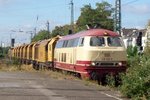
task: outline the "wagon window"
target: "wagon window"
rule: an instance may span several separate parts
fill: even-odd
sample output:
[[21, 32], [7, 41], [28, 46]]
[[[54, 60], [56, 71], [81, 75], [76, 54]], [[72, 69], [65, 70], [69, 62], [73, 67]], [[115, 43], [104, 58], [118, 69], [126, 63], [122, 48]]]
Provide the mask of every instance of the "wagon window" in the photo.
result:
[[84, 38], [80, 38], [79, 41], [79, 46], [84, 46]]
[[105, 46], [104, 38], [102, 37], [91, 37], [90, 42], [90, 46]]
[[118, 37], [109, 37], [107, 38], [108, 46], [116, 46], [114, 47], [122, 46], [122, 43], [120, 38]]

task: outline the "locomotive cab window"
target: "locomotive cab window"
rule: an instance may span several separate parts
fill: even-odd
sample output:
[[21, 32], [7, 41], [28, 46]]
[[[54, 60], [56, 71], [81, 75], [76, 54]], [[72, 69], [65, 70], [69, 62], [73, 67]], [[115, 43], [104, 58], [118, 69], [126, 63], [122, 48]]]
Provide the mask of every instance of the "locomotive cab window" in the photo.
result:
[[90, 42], [90, 46], [105, 46], [104, 38], [102, 37], [91, 37]]
[[73, 47], [74, 43], [74, 39], [72, 39], [68, 41], [67, 47]]
[[63, 44], [63, 41], [58, 41], [56, 44], [56, 48], [62, 48]]
[[65, 40], [63, 43], [63, 47], [67, 47], [68, 43], [68, 40]]
[[74, 41], [73, 47], [77, 47], [79, 40], [79, 38], [76, 38]]
[[122, 43], [120, 38], [118, 37], [109, 37], [107, 38], [108, 46], [113, 46], [118, 47], [122, 46]]

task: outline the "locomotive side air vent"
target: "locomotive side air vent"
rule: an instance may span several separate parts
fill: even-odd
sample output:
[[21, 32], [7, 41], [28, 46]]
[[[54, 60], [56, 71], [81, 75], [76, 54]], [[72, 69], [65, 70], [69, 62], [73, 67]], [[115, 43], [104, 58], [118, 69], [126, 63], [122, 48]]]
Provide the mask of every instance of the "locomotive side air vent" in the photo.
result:
[[98, 23], [95, 23], [93, 27], [91, 24], [87, 24], [86, 26], [88, 31], [90, 29], [102, 28], [99, 26], [102, 26]]
[[70, 29], [68, 32], [69, 35], [74, 33], [73, 32], [71, 29]]
[[93, 29], [92, 25], [91, 24], [87, 24], [87, 26], [86, 24], [87, 30], [92, 29]]
[[99, 23], [95, 23], [94, 29], [99, 28], [101, 28], [101, 25]]

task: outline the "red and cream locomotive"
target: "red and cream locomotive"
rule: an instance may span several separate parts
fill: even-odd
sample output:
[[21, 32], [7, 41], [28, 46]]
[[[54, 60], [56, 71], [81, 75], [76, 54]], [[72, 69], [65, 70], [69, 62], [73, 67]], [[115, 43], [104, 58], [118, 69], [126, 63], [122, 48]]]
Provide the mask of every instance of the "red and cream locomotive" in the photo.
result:
[[89, 29], [91, 30], [82, 31], [76, 34], [68, 35], [69, 36], [64, 36], [60, 39], [57, 42], [54, 52], [54, 67], [60, 69], [73, 72], [83, 77], [89, 77], [92, 79], [94, 79], [98, 77], [102, 77], [106, 75], [107, 74], [117, 74], [120, 72], [124, 72], [126, 69], [126, 59], [127, 61], [126, 54], [126, 50], [123, 42], [121, 36], [114, 32], [108, 30], [102, 29]]

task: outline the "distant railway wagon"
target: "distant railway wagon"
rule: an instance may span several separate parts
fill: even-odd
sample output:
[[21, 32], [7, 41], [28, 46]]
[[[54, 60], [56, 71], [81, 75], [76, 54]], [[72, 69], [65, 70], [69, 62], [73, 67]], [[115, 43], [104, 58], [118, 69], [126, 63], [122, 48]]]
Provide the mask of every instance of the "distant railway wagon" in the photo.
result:
[[33, 51], [32, 52], [33, 45], [36, 43], [34, 42], [32, 43], [27, 46], [27, 49], [26, 54], [27, 52], [26, 64], [31, 64], [32, 59], [32, 55]]
[[46, 62], [48, 61], [48, 44], [50, 41], [50, 39], [46, 40], [44, 40], [39, 42], [34, 46], [35, 50], [35, 55], [34, 53], [35, 57], [34, 55], [34, 61], [35, 61], [34, 65], [37, 69], [43, 66], [46, 66]]
[[21, 61], [23, 60], [33, 65], [34, 68], [39, 69], [44, 67], [58, 69], [71, 72], [81, 77], [88, 77], [91, 79], [95, 79], [99, 78], [101, 79], [107, 75], [107, 74], [111, 74], [115, 75], [126, 70], [126, 60], [127, 62], [126, 54], [126, 50], [124, 46], [124, 44], [120, 35], [114, 32], [108, 30], [102, 29], [91, 29], [83, 31], [82, 31], [78, 33], [60, 37], [61, 36], [59, 36], [45, 40], [40, 41], [26, 45], [21, 46], [17, 47], [14, 48], [13, 54], [15, 58], [19, 58]]
[[29, 45], [25, 45], [24, 44], [23, 49], [22, 53], [23, 51], [22, 59], [22, 63], [26, 64], [27, 62], [27, 47], [30, 45], [28, 44]]
[[13, 54], [14, 56], [12, 57], [16, 57], [17, 56], [16, 51], [17, 48], [13, 48]]
[[53, 68], [54, 66], [53, 67], [54, 63], [53, 65], [54, 61], [54, 50], [57, 40], [61, 37], [57, 36], [56, 37], [46, 40], [40, 41], [34, 44], [32, 49], [33, 55], [32, 54], [33, 58], [32, 56], [33, 63], [32, 63], [34, 68], [39, 69], [40, 67], [40, 69], [44, 67], [47, 68]]

